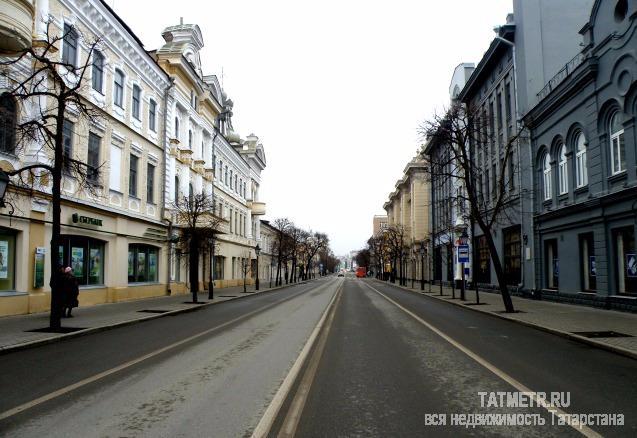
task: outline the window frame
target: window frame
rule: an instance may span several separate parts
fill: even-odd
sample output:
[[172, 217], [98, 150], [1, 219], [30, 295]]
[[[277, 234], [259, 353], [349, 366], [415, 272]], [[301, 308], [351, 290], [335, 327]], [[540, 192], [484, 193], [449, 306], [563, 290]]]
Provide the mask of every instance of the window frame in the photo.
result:
[[0, 96], [0, 133], [2, 134], [0, 138], [0, 152], [11, 155], [15, 155], [16, 143], [16, 132], [17, 124], [18, 106], [14, 97], [9, 93], [2, 93]]
[[104, 62], [105, 58], [102, 52], [98, 50], [94, 50], [93, 54], [93, 58], [91, 74], [91, 83], [92, 89], [102, 94], [104, 89]]
[[588, 185], [587, 158], [587, 144], [585, 135], [581, 131], [576, 134], [574, 145], [576, 150], [576, 158], [575, 162], [576, 172], [576, 187], [579, 188], [584, 187]]
[[148, 112], [149, 116], [148, 121], [149, 125], [149, 129], [153, 132], [157, 132], [156, 118], [157, 114], [157, 103], [153, 98], [149, 99], [149, 110]]
[[[610, 162], [612, 175], [616, 175], [626, 171], [625, 135], [625, 131], [621, 123], [619, 109], [613, 112], [609, 118]], [[617, 151], [619, 156], [617, 161], [619, 168], [615, 168], [615, 147], [617, 144]], [[621, 128], [614, 132], [613, 131], [613, 123], [617, 117], [617, 125]]]
[[[132, 243], [128, 245], [128, 267], [127, 272], [128, 284], [153, 283], [158, 283], [159, 279], [159, 248], [155, 246], [136, 243]], [[144, 254], [144, 278], [140, 278], [139, 267], [139, 253]], [[156, 263], [154, 273], [154, 278], [150, 278], [151, 255], [154, 255]], [[134, 269], [131, 277], [131, 261], [133, 262], [132, 267]], [[131, 254], [133, 255], [132, 260], [131, 259]]]
[[147, 164], [147, 175], [146, 182], [147, 180], [146, 189], [146, 202], [149, 203], [154, 204], [154, 195], [155, 173], [156, 167], [153, 163], [149, 162]]
[[568, 178], [568, 159], [566, 153], [566, 148], [564, 144], [561, 144], [559, 147], [558, 157], [559, 155], [558, 171], [559, 194], [562, 195], [568, 194], [569, 189]]
[[544, 156], [543, 163], [543, 200], [548, 201], [552, 200], [553, 195], [552, 194], [552, 175], [551, 160], [550, 155], [547, 151]]
[[[125, 81], [125, 76], [124, 72], [120, 69], [116, 68], [114, 72], [113, 85], [113, 104], [119, 108], [124, 109]], [[121, 79], [121, 83], [118, 82], [118, 79]]]
[[[64, 23], [63, 28], [63, 37], [62, 52], [61, 59], [63, 64], [72, 66], [73, 68], [77, 68], [79, 48], [78, 50], [79, 40], [79, 35], [74, 25], [68, 23]], [[69, 59], [72, 53], [73, 59]], [[70, 50], [72, 47], [72, 51]]]
[[[88, 140], [87, 149], [87, 179], [89, 182], [96, 183], [99, 181], [99, 162], [100, 158], [101, 146], [102, 137], [90, 131]], [[96, 156], [93, 160], [92, 158], [92, 152], [94, 152]]]
[[137, 84], [133, 84], [132, 91], [132, 97], [131, 114], [134, 119], [141, 121], [141, 111], [142, 91], [141, 87]]
[[138, 167], [140, 158], [136, 154], [131, 153], [129, 157], [129, 190], [128, 192], [130, 197], [138, 198], [138, 171], [139, 171]]

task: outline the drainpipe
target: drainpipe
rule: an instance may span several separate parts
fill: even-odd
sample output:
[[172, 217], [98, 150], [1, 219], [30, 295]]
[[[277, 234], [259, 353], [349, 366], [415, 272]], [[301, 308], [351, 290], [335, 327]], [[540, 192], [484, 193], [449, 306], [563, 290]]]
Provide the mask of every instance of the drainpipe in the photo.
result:
[[172, 238], [173, 224], [171, 219], [165, 219], [166, 203], [166, 187], [167, 163], [169, 152], [168, 150], [169, 146], [167, 140], [168, 107], [168, 98], [170, 90], [174, 85], [173, 79], [169, 78], [170, 82], [164, 91], [163, 104], [164, 110], [162, 136], [162, 145], [164, 149], [164, 160], [162, 168], [162, 183], [164, 187], [162, 196], [161, 215], [162, 220], [168, 221], [168, 242], [166, 288], [166, 295], [171, 295], [171, 268], [173, 245]]

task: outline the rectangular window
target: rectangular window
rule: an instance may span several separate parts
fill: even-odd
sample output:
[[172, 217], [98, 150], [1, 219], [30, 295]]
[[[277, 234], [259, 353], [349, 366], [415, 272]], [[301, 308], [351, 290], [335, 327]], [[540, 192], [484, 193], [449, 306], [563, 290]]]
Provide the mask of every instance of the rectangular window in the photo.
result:
[[509, 178], [509, 190], [511, 191], [515, 190], [515, 157], [513, 152], [511, 152], [510, 155], [508, 162]]
[[138, 157], [132, 154], [130, 156], [129, 179], [129, 195], [135, 197], [137, 196], [137, 184], [138, 162]]
[[128, 283], [153, 282], [158, 282], [158, 248], [151, 246], [139, 244], [130, 244], [128, 252]]
[[496, 103], [497, 109], [497, 119], [498, 130], [501, 130], [503, 126], [502, 109], [502, 96], [500, 92], [498, 92], [497, 95], [497, 99]]
[[521, 254], [522, 250], [521, 243], [521, 230], [520, 226], [515, 226], [504, 230], [504, 271], [507, 284], [510, 285], [517, 286], [521, 280]]
[[156, 105], [157, 105], [155, 101], [151, 99], [149, 102], [149, 129], [154, 132], [156, 132]]
[[474, 259], [477, 264], [474, 268], [474, 270], [476, 277], [476, 282], [480, 283], [489, 284], [490, 282], [490, 253], [488, 247], [486, 236], [479, 236], [474, 239], [474, 246], [475, 250]]
[[626, 170], [625, 153], [625, 147], [624, 132], [623, 130], [611, 138], [612, 171], [613, 175], [614, 174], [620, 173]]
[[148, 203], [154, 203], [154, 189], [155, 169], [155, 165], [148, 163], [147, 166], [147, 199], [146, 199]]
[[103, 76], [104, 58], [103, 54], [99, 51], [95, 50], [93, 53], [92, 74], [92, 88], [97, 91], [101, 93], [103, 92]]
[[124, 75], [122, 71], [116, 68], [114, 76], [114, 103], [117, 107], [123, 108], [124, 80]]
[[64, 24], [63, 50], [62, 55], [62, 62], [71, 66], [76, 67], [77, 57], [77, 51], [78, 35], [74, 27], [68, 24]]
[[508, 83], [505, 87], [505, 106], [507, 125], [511, 124], [512, 113], [511, 98], [511, 88], [512, 84]]
[[74, 123], [69, 121], [70, 120], [65, 119], [63, 123], [63, 143], [64, 149], [63, 154], [64, 162], [63, 167], [66, 172], [70, 171], [72, 167], [70, 160], [72, 160], [73, 152], [73, 143]]
[[135, 85], [133, 86], [132, 95], [132, 114], [135, 119], [140, 120], [141, 106], [141, 89], [139, 86]]
[[99, 177], [100, 157], [100, 153], [101, 137], [91, 132], [89, 134], [88, 148], [87, 159], [87, 179], [93, 182], [97, 182]]
[[63, 245], [60, 248], [61, 261], [63, 265], [71, 267], [73, 274], [77, 280], [79, 285], [102, 285], [104, 282], [104, 242], [95, 239], [79, 236], [62, 236]]
[[544, 242], [545, 265], [546, 279], [546, 287], [550, 289], [559, 289], [559, 264], [557, 240], [551, 239]]
[[492, 166], [492, 196], [495, 200], [499, 194], [498, 179], [498, 174], [495, 163]]
[[111, 145], [110, 156], [110, 178], [109, 185], [111, 190], [121, 191], [121, 176], [122, 152], [121, 148], [115, 145]]
[[214, 280], [223, 280], [224, 278], [224, 269], [225, 257], [221, 256], [215, 256], [214, 259]]
[[16, 235], [13, 231], [5, 229], [0, 229], [0, 291], [11, 291], [15, 290], [15, 264], [16, 242]]
[[594, 244], [594, 233], [586, 233], [579, 236], [581, 285], [583, 291], [596, 291], [596, 260]]
[[613, 230], [613, 236], [616, 267], [616, 273], [618, 281], [617, 290], [619, 294], [637, 294], [637, 252], [635, 248], [635, 238], [634, 227], [632, 226]]

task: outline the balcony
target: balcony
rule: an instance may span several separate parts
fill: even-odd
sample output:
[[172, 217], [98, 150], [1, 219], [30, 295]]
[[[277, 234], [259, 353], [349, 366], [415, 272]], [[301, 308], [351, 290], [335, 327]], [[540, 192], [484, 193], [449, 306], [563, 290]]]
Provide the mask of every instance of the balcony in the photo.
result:
[[251, 209], [252, 216], [253, 215], [265, 215], [266, 213], [266, 206], [264, 202], [257, 202], [253, 201], [248, 203]]
[[10, 53], [22, 50], [32, 45], [32, 30], [35, 12], [34, 0], [5, 0], [0, 3], [0, 52], [5, 53]]

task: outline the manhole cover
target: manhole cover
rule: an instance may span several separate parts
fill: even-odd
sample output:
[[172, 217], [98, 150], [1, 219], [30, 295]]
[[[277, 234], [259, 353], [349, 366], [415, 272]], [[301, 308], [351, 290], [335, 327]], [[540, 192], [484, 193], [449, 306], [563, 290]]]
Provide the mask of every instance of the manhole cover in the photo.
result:
[[86, 329], [82, 327], [61, 327], [57, 329], [53, 329], [49, 327], [44, 328], [35, 329], [31, 330], [27, 330], [27, 332], [49, 333], [70, 333]]
[[159, 314], [169, 312], [169, 310], [150, 309], [143, 309], [145, 310], [140, 310], [136, 312], [143, 313], [148, 313]]
[[205, 303], [203, 302], [198, 302], [186, 301], [188, 302], [183, 302], [183, 304], [188, 304], [201, 305]]
[[527, 313], [527, 312], [519, 310], [515, 310], [514, 312], [508, 312], [504, 310], [500, 310], [502, 311], [496, 311], [494, 312], [499, 314], [516, 313]]
[[465, 303], [463, 304], [469, 306], [480, 305], [488, 305], [488, 303], [482, 302], [478, 303], [474, 302], [467, 302], [469, 303]]
[[589, 338], [606, 338], [629, 337], [633, 337], [632, 335], [611, 331], [594, 331], [590, 332], [572, 332], [572, 333], [583, 336]]

